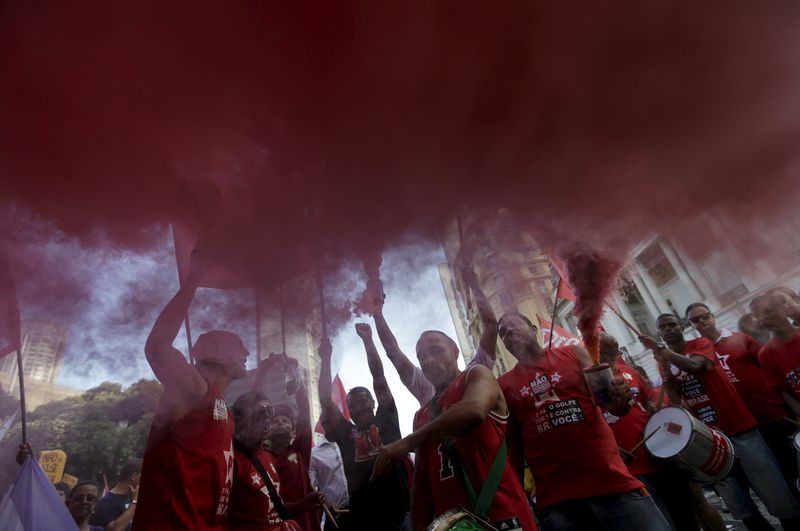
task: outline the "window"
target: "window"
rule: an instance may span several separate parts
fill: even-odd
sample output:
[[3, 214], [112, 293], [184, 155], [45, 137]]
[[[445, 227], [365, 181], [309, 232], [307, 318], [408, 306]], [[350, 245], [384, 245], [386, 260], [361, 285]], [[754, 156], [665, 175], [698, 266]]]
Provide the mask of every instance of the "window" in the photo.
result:
[[638, 260], [650, 276], [657, 287], [662, 287], [674, 279], [677, 275], [674, 269], [661, 248], [658, 242], [654, 242], [643, 252], [639, 255]]

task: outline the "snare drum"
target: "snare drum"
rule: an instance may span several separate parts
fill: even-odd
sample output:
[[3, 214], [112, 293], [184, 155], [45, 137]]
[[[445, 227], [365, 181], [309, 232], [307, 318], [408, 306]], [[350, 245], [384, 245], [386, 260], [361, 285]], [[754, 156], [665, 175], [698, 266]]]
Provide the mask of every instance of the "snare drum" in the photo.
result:
[[709, 427], [694, 417], [686, 410], [676, 407], [666, 407], [653, 414], [645, 428], [645, 437], [653, 434], [645, 443], [645, 447], [652, 456], [670, 460], [691, 473], [695, 479], [701, 482], [714, 483], [722, 480], [729, 474], [734, 462], [734, 451], [730, 440], [722, 433]]
[[426, 529], [426, 531], [485, 531], [486, 528], [470, 513], [460, 508], [456, 508], [443, 513], [432, 522]]
[[793, 445], [795, 449], [798, 468], [798, 478], [796, 481], [796, 487], [800, 490], [800, 431], [796, 431], [792, 437]]

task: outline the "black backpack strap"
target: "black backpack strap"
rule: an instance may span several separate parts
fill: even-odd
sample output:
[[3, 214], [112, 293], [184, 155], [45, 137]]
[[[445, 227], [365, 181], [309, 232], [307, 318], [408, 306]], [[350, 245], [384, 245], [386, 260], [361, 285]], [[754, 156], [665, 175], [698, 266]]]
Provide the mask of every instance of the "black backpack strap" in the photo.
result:
[[248, 459], [261, 476], [264, 482], [277, 513], [282, 520], [288, 520], [290, 518], [276, 489], [269, 475], [261, 463], [253, 454], [251, 450], [239, 441], [235, 439], [235, 449], [239, 451], [248, 458]]

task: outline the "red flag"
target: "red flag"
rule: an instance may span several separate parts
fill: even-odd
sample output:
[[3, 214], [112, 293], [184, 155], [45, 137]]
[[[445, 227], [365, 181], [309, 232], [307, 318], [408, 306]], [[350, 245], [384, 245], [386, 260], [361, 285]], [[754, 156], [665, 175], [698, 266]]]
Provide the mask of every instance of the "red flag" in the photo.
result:
[[539, 327], [542, 333], [542, 344], [547, 345], [550, 339], [550, 334], [554, 332], [552, 344], [553, 347], [562, 347], [576, 345], [580, 345], [582, 342], [580, 338], [574, 335], [565, 329], [557, 325], [554, 328], [551, 323], [537, 315]]
[[[346, 400], [347, 393], [338, 374], [337, 374], [332, 383], [332, 399], [342, 413], [345, 418], [349, 420], [351, 418], [347, 407]], [[324, 428], [322, 427], [321, 420], [318, 421], [315, 432], [324, 434]]]
[[558, 299], [563, 300], [576, 301], [576, 296], [569, 284], [569, 280], [564, 273], [564, 269], [562, 265], [554, 256], [550, 256], [549, 260], [559, 276], [560, 280], [558, 286], [558, 290], [556, 295]]
[[14, 281], [11, 275], [10, 268], [8, 262], [4, 257], [0, 256], [0, 357], [3, 357], [15, 351], [21, 347], [21, 338], [19, 308]]

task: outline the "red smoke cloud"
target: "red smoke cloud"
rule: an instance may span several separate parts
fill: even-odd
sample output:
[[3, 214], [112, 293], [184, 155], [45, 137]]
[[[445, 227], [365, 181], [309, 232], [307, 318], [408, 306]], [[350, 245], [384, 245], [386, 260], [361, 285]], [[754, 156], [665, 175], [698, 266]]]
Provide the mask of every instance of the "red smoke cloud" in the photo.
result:
[[201, 1], [186, 5], [148, 1], [119, 5], [90, 0], [77, 9], [63, 2], [11, 0], [0, 11], [0, 161], [4, 204], [19, 203], [90, 243], [98, 229], [122, 247], [152, 246], [151, 225], [176, 222], [199, 227], [234, 259], [287, 272], [302, 269], [303, 257], [322, 248], [328, 257], [393, 245], [404, 229], [417, 224], [430, 231], [466, 202], [482, 207], [509, 206], [535, 227], [546, 247], [569, 240], [589, 240], [602, 251], [611, 239], [633, 241], [654, 229], [674, 233], [710, 209], [733, 214], [745, 226], [754, 215], [781, 216], [796, 197], [795, 174], [800, 133], [800, 56], [800, 4], [783, 0], [754, 8], [747, 2], [711, 2], [698, 5], [622, 0], [595, 4], [539, 1], [488, 6], [481, 4], [351, 2], [310, 6], [254, 1], [224, 3]]

